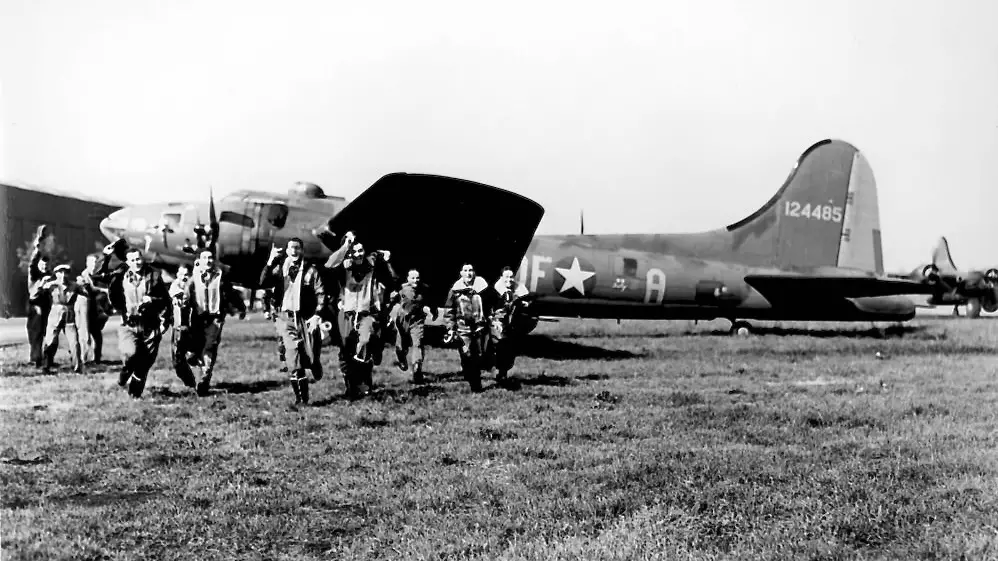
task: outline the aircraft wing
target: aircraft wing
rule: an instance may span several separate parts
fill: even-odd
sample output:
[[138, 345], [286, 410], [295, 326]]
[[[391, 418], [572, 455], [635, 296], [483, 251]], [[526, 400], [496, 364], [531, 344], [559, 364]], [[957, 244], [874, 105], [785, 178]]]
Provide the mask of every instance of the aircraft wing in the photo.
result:
[[450, 287], [458, 277], [463, 263], [470, 262], [475, 266], [476, 272], [491, 284], [506, 265], [516, 270], [544, 213], [543, 207], [530, 199], [502, 189], [466, 180], [434, 175], [395, 173], [382, 177], [334, 216], [327, 225], [332, 235], [321, 236], [322, 241], [335, 252], [347, 231], [354, 231], [367, 250], [386, 249], [391, 251], [391, 262], [397, 274], [404, 280], [409, 267], [419, 268], [422, 281], [429, 286], [432, 305], [441, 305]]
[[817, 298], [853, 298], [932, 293], [932, 288], [924, 283], [905, 279], [876, 277], [854, 276], [799, 275], [761, 275], [746, 275], [744, 280], [769, 300], [782, 300], [808, 297]]

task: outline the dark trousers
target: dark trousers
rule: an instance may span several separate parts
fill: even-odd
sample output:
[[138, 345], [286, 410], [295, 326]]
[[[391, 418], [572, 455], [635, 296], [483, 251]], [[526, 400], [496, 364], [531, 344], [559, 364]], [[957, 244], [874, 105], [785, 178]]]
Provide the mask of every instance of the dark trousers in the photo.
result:
[[515, 339], [508, 337], [504, 338], [500, 337], [498, 338], [494, 337], [492, 341], [492, 350], [494, 354], [494, 364], [497, 371], [500, 376], [504, 376], [513, 367], [515, 359]]
[[179, 379], [183, 382], [185, 386], [193, 388], [196, 384], [196, 380], [194, 376], [190, 362], [196, 355], [192, 351], [191, 333], [189, 326], [174, 326], [171, 339], [172, 359], [174, 369]]
[[206, 316], [199, 318], [192, 319], [193, 332], [192, 343], [194, 353], [199, 356], [202, 376], [198, 386], [198, 391], [203, 394], [208, 389], [216, 362], [217, 354], [224, 325], [224, 316]]
[[30, 349], [30, 360], [35, 366], [40, 367], [44, 366], [44, 341], [47, 322], [47, 318], [49, 310], [47, 306], [33, 304], [29, 307], [26, 327]]
[[470, 332], [462, 332], [458, 334], [461, 344], [459, 351], [461, 359], [462, 372], [465, 379], [474, 391], [481, 391], [481, 371], [487, 367], [486, 363], [489, 351], [490, 333], [488, 329], [481, 328], [476, 331]]
[[381, 355], [380, 348], [380, 341], [377, 336], [377, 325], [373, 315], [339, 311], [338, 317], [338, 325], [340, 337], [340, 346], [338, 356], [338, 365], [346, 387], [347, 394], [352, 395], [358, 393], [361, 384], [373, 387], [373, 368], [375, 363], [380, 363]]
[[137, 398], [141, 396], [145, 386], [149, 370], [155, 361], [161, 339], [159, 326], [156, 322], [149, 321], [133, 323], [124, 322], [118, 327], [119, 351], [122, 355], [123, 367], [119, 377], [119, 385], [126, 386], [130, 395]]
[[396, 321], [396, 354], [399, 362], [403, 364], [407, 362], [413, 369], [414, 373], [420, 372], [424, 358], [424, 350], [423, 339], [425, 323], [425, 318], [419, 318], [415, 319], [402, 317]]
[[85, 358], [90, 359], [95, 363], [99, 363], [102, 359], [103, 336], [102, 332], [108, 320], [107, 316], [99, 315], [101, 316], [92, 316], [88, 323], [90, 344], [90, 351], [85, 354]]

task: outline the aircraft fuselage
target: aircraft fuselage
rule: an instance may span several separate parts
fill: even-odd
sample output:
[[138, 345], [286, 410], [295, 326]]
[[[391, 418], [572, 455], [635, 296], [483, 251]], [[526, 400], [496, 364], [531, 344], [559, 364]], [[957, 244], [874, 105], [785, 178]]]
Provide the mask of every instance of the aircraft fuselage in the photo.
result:
[[[788, 295], [784, 298], [766, 297], [746, 282], [745, 277], [751, 274], [787, 274], [785, 270], [763, 264], [758, 260], [752, 265], [704, 256], [658, 253], [627, 248], [657, 244], [679, 248], [696, 243], [690, 238], [706, 236], [694, 235], [646, 236], [644, 243], [636, 243], [641, 236], [539, 236], [534, 238], [517, 271], [517, 279], [534, 295], [530, 313], [541, 316], [572, 316], [629, 319], [731, 319], [847, 321], [903, 321], [914, 317], [914, 304], [904, 296], [884, 296], [853, 298], [822, 294]], [[830, 268], [817, 268], [800, 273], [816, 274], [836, 272], [840, 275], [861, 275], [856, 272]], [[621, 244], [628, 237], [632, 243]]]

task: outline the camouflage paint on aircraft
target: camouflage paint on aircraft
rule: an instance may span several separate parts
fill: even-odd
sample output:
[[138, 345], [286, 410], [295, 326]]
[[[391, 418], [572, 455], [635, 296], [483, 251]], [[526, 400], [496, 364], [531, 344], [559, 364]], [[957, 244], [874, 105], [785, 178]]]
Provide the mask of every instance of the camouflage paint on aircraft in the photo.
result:
[[[416, 266], [431, 289], [430, 299], [442, 300], [465, 260], [473, 263], [481, 277], [495, 279], [503, 266], [518, 266], [518, 278], [530, 291], [531, 315], [636, 318], [689, 318], [841, 320], [908, 320], [915, 315], [912, 301], [899, 295], [926, 292], [926, 283], [883, 277], [876, 184], [869, 163], [853, 145], [839, 140], [823, 140], [806, 149], [777, 193], [766, 204], [744, 219], [721, 229], [691, 234], [644, 234], [533, 236], [543, 214], [541, 206], [517, 194], [465, 180], [419, 174], [389, 174], [341, 209], [341, 198], [325, 207], [320, 198], [283, 199], [283, 214], [258, 194], [236, 194], [222, 201], [220, 244], [223, 263], [246, 263], [244, 278], [254, 278], [271, 243], [281, 243], [294, 234], [306, 240], [306, 257], [319, 260], [337, 247], [342, 233], [354, 230], [368, 247], [389, 249], [397, 271]], [[147, 207], [143, 220], [167, 217], [167, 207]], [[184, 231], [196, 220], [186, 214], [173, 221]], [[164, 241], [162, 259], [176, 258], [176, 250]], [[123, 209], [122, 216], [143, 214], [134, 209]], [[180, 233], [168, 242], [177, 247]], [[465, 217], [475, 215], [473, 228]]]

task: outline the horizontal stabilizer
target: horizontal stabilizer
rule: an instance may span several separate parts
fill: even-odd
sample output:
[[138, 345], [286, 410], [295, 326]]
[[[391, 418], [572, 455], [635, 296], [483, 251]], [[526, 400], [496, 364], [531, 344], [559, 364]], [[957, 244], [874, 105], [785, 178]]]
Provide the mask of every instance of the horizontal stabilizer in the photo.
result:
[[328, 222], [330, 234], [320, 238], [330, 249], [337, 250], [340, 238], [348, 231], [354, 231], [367, 250], [384, 249], [391, 251], [391, 261], [397, 273], [404, 278], [409, 267], [420, 269], [422, 281], [430, 287], [430, 300], [436, 305], [441, 304], [447, 290], [458, 277], [463, 263], [468, 262], [475, 266], [478, 275], [490, 281], [498, 277], [504, 266], [516, 267], [520, 262], [544, 213], [543, 207], [530, 199], [509, 191], [476, 182], [436, 175], [396, 173], [384, 176], [353, 200]]
[[768, 299], [773, 300], [802, 299], [805, 303], [808, 298], [819, 300], [834, 298], [857, 298], [912, 294], [931, 294], [931, 288], [920, 282], [904, 279], [859, 276], [853, 277], [830, 276], [766, 275], [747, 275], [744, 280]]

